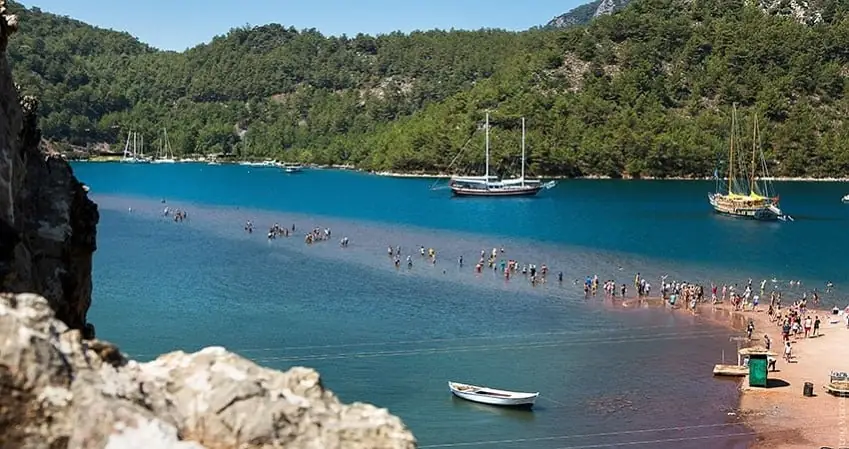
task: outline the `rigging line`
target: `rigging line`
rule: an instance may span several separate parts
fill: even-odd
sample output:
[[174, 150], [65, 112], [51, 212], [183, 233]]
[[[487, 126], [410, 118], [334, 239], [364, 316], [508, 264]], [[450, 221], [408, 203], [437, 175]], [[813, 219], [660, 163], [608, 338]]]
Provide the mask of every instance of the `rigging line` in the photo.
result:
[[[464, 152], [468, 144], [476, 134], [477, 130], [474, 130], [470, 135], [466, 141], [461, 147], [457, 155], [454, 157], [446, 168], [448, 170], [452, 169], [451, 168]], [[431, 186], [432, 191], [435, 185], [441, 180], [437, 179]]]
[[[615, 336], [604, 338], [600, 338], [577, 340], [562, 340], [536, 341], [502, 344], [491, 344], [464, 346], [433, 347], [429, 348], [394, 349], [386, 351], [362, 352], [356, 352], [333, 354], [317, 354], [301, 356], [284, 356], [282, 357], [302, 359], [306, 358], [355, 354], [374, 354], [395, 353], [412, 351], [453, 350], [484, 348], [508, 348], [529, 347], [540, 345], [577, 344], [614, 342], [623, 341], [652, 341], [659, 339], [704, 336], [710, 336], [719, 331], [709, 330], [697, 331], [686, 334], [680, 332], [668, 333], [663, 333], [641, 336]], [[720, 335], [724, 336], [728, 334], [723, 331]]]
[[[422, 351], [433, 351], [458, 350], [484, 348], [513, 348], [532, 347], [540, 345], [563, 345], [597, 343], [628, 341], [651, 341], [672, 338], [694, 337], [701, 336], [711, 336], [718, 331], [708, 330], [698, 331], [687, 334], [681, 333], [665, 333], [642, 336], [620, 336], [597, 339], [571, 340], [536, 341], [520, 343], [504, 344], [497, 344], [426, 348], [398, 349], [385, 351], [363, 352], [356, 352], [333, 354], [318, 354], [299, 356], [281, 356], [287, 358], [291, 358], [301, 360], [316, 357], [365, 354], [389, 354]], [[720, 335], [722, 336], [727, 335], [724, 331]]]
[[656, 433], [678, 431], [685, 431], [695, 429], [707, 429], [734, 426], [744, 426], [744, 423], [718, 423], [716, 424], [709, 424], [643, 429], [584, 434], [571, 435], [571, 434], [542, 437], [523, 438], [496, 440], [484, 440], [468, 442], [448, 443], [425, 445], [420, 445], [419, 449], [450, 447], [463, 447], [487, 445], [539, 442], [572, 439], [626, 435], [632, 435], [646, 433]]
[[602, 340], [578, 342], [565, 342], [561, 341], [553, 342], [523, 344], [500, 346], [477, 346], [446, 348], [426, 348], [414, 350], [408, 350], [331, 354], [323, 354], [308, 356], [284, 356], [255, 358], [256, 362], [270, 362], [274, 361], [281, 362], [306, 361], [358, 358], [369, 358], [399, 356], [443, 354], [466, 352], [525, 349], [538, 349], [550, 347], [565, 347], [589, 344], [610, 344], [633, 343], [643, 343], [657, 341], [669, 341], [726, 336], [726, 332], [721, 333], [679, 336], [672, 336], [657, 338], [621, 338], [617, 340]]
[[[580, 438], [584, 438], [598, 436], [602, 437], [629, 434], [662, 432], [667, 431], [695, 429], [701, 427], [743, 426], [746, 424], [742, 423], [732, 423], [686, 426], [664, 429], [649, 429], [581, 435], [566, 435], [546, 437], [493, 441], [485, 441], [461, 443], [450, 443], [418, 446], [422, 449], [443, 448], [454, 447], [463, 447], [494, 444], [505, 444]], [[564, 446], [555, 449], [588, 449], [663, 443], [670, 442], [678, 442], [760, 435], [783, 432], [787, 429], [775, 429], [766, 431], [754, 432], [754, 431], [686, 437], [671, 438], [651, 440], [637, 440], [614, 443], [602, 443], [574, 446]], [[824, 428], [834, 426], [832, 424], [815, 426], [808, 428]]]
[[[655, 329], [678, 328], [682, 326], [668, 325], [654, 325], [650, 326], [629, 327], [617, 329], [603, 328], [584, 331], [578, 330], [556, 331], [522, 334], [484, 335], [476, 335], [463, 337], [422, 339], [418, 340], [371, 342], [323, 345], [288, 346], [231, 349], [235, 352], [244, 353], [279, 351], [290, 351], [320, 349], [353, 348], [360, 347], [379, 347], [384, 346], [451, 342], [458, 341], [515, 339], [551, 336], [599, 334], [640, 330]], [[132, 355], [139, 356], [156, 356], [160, 353], [140, 353]]]
[[546, 400], [555, 404], [562, 407], [568, 407], [568, 404], [564, 403], [548, 397], [541, 395], [537, 398]]
[[614, 447], [665, 443], [703, 440], [714, 439], [726, 439], [734, 437], [751, 436], [755, 436], [759, 433], [752, 431], [742, 432], [689, 437], [668, 438], [664, 439], [631, 441], [618, 443], [609, 443], [559, 447], [555, 449], [590, 449]]

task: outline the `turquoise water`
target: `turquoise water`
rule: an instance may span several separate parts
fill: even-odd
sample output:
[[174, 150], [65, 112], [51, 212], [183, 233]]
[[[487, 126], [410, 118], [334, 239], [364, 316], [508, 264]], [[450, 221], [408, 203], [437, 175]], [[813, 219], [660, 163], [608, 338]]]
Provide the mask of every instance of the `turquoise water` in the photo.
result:
[[[736, 406], [736, 383], [714, 380], [709, 373], [723, 351], [732, 354], [728, 331], [691, 316], [650, 309], [628, 310], [599, 299], [586, 300], [570, 280], [594, 273], [630, 284], [637, 270], [652, 280], [663, 274], [680, 279], [743, 281], [747, 276], [802, 280], [809, 286], [834, 281], [839, 291], [845, 276], [839, 263], [848, 241], [840, 238], [849, 210], [840, 207], [841, 186], [833, 184], [780, 184], [785, 209], [798, 219], [794, 223], [766, 224], [729, 220], [711, 214], [704, 197], [712, 184], [692, 182], [569, 181], [531, 200], [453, 200], [445, 190], [428, 191], [433, 181], [380, 178], [355, 173], [319, 170], [289, 176], [273, 169], [189, 164], [157, 165], [75, 164], [76, 175], [89, 185], [102, 213], [96, 257], [94, 303], [90, 315], [100, 337], [117, 342], [129, 354], [145, 360], [165, 351], [223, 345], [268, 366], [284, 369], [296, 365], [316, 367], [342, 400], [372, 402], [402, 416], [424, 447], [543, 448], [613, 447], [616, 443], [661, 448], [744, 447], [748, 431], [727, 417], [727, 409]], [[482, 248], [504, 247], [508, 257], [564, 271], [566, 282], [532, 287], [520, 277], [507, 281], [489, 271], [476, 275], [470, 265]], [[448, 379], [543, 393], [534, 412], [506, 411], [455, 400], [446, 392]], [[334, 240], [306, 246], [301, 236], [267, 242], [264, 231], [274, 222], [304, 230], [316, 226], [332, 228]], [[386, 255], [386, 245], [401, 245], [405, 254], [422, 245], [438, 249], [438, 264], [427, 264], [416, 254], [413, 269], [395, 269]], [[178, 224], [161, 216], [161, 199], [190, 212], [188, 221]], [[243, 232], [245, 219], [257, 224], [253, 235]], [[352, 239], [349, 249], [335, 243], [344, 235]], [[461, 269], [455, 261], [461, 254], [468, 263]]]

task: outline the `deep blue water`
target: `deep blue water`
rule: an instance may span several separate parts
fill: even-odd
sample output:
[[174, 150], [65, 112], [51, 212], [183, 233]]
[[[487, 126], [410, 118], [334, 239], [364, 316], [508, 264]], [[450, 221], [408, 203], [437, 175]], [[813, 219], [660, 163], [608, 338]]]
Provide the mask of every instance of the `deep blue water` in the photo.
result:
[[838, 200], [849, 191], [847, 183], [801, 182], [776, 183], [783, 209], [797, 220], [792, 223], [757, 223], [714, 215], [705, 195], [714, 189], [713, 181], [660, 181], [572, 180], [560, 182], [559, 186], [536, 197], [501, 201], [451, 198], [446, 190], [430, 190], [433, 179], [396, 179], [335, 170], [312, 170], [305, 174], [283, 176], [275, 169], [225, 165], [181, 164], [169, 165], [75, 164], [78, 174], [99, 194], [138, 195], [214, 205], [276, 210], [482, 234], [521, 237], [546, 242], [622, 252], [715, 267], [724, 267], [770, 277], [807, 279], [816, 282], [846, 277], [842, 256], [849, 253], [849, 241], [844, 234], [849, 222], [849, 207]]
[[[318, 368], [329, 387], [345, 401], [369, 401], [404, 418], [424, 447], [473, 442], [473, 447], [538, 448], [612, 447], [617, 443], [659, 448], [737, 447], [751, 437], [725, 414], [737, 401], [736, 383], [714, 380], [709, 372], [723, 350], [732, 354], [728, 331], [693, 317], [661, 310], [624, 310], [599, 299], [586, 300], [570, 280], [594, 273], [629, 284], [638, 270], [651, 280], [665, 273], [677, 278], [738, 282], [748, 278], [802, 279], [810, 287], [832, 279], [839, 287], [846, 279], [840, 259], [849, 244], [841, 237], [849, 212], [840, 203], [842, 185], [820, 183], [779, 185], [784, 209], [797, 218], [796, 222], [768, 224], [732, 220], [712, 215], [705, 198], [713, 183], [683, 182], [568, 181], [532, 200], [453, 200], [445, 190], [429, 190], [432, 180], [389, 179], [348, 172], [311, 170], [296, 176], [271, 169], [191, 164], [159, 165], [75, 164], [75, 170], [101, 208], [93, 306], [90, 314], [99, 336], [116, 342], [129, 354], [147, 360], [164, 351], [223, 345], [268, 366], [283, 369], [297, 364]], [[564, 271], [566, 282], [533, 287], [519, 278], [508, 281], [488, 271], [476, 276], [471, 266], [481, 248], [506, 247], [506, 256]], [[445, 386], [448, 379], [543, 393], [533, 413], [504, 411], [452, 399]], [[387, 245], [401, 245], [406, 254], [421, 245], [438, 249], [438, 264], [430, 265], [414, 254], [414, 268], [395, 269], [385, 254]], [[267, 242], [263, 232], [273, 223], [298, 224], [298, 237]], [[306, 246], [299, 231], [315, 226], [332, 227], [334, 240]], [[189, 220], [180, 224], [161, 217], [161, 200], [189, 211]], [[250, 218], [258, 230], [249, 236], [241, 227]], [[336, 242], [343, 235], [351, 238], [351, 248], [341, 249]], [[461, 269], [454, 260], [461, 254], [468, 263]]]

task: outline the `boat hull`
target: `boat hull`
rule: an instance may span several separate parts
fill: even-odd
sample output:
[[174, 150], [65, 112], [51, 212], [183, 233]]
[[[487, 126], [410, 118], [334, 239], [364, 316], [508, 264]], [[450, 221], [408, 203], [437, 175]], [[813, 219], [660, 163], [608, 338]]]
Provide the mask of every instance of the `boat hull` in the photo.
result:
[[747, 205], [736, 204], [732, 201], [724, 200], [724, 196], [720, 194], [709, 194], [708, 198], [711, 205], [718, 214], [734, 217], [762, 221], [776, 221], [781, 219], [784, 215], [774, 202], [770, 201], [764, 201], [761, 203], [747, 206]]
[[455, 186], [450, 186], [450, 187], [454, 196], [475, 197], [510, 197], [533, 196], [537, 194], [542, 190], [542, 186], [538, 185], [532, 186], [512, 188], [481, 189]]
[[527, 393], [506, 391], [449, 382], [449, 388], [453, 395], [465, 400], [490, 405], [510, 407], [525, 407], [529, 408], [533, 406], [540, 393]]

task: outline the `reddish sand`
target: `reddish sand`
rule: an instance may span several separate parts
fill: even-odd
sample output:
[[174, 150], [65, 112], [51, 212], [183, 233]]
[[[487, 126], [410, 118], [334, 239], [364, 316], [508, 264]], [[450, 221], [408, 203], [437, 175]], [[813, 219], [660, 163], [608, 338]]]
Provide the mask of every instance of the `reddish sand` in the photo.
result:
[[[742, 346], [763, 346], [765, 333], [772, 339], [771, 351], [777, 354], [776, 372], [769, 372], [769, 388], [748, 387], [748, 376], [741, 383], [741, 399], [739, 415], [759, 435], [751, 447], [755, 449], [790, 449], [849, 448], [849, 398], [838, 398], [824, 391], [831, 371], [849, 372], [849, 332], [842, 317], [832, 316], [830, 311], [810, 311], [811, 316], [819, 316], [821, 320], [820, 336], [815, 338], [791, 338], [792, 354], [791, 364], [784, 361], [781, 328], [777, 323], [771, 323], [764, 307], [757, 311], [733, 311], [729, 305], [701, 304], [697, 312], [700, 317], [742, 331], [750, 318], [756, 324], [751, 343], [742, 342]], [[814, 383], [814, 397], [803, 397], [804, 382]], [[653, 306], [665, 306], [665, 302], [658, 298], [641, 301]], [[634, 307], [640, 300], [630, 299], [618, 305]], [[830, 324], [831, 319], [839, 319], [838, 324]], [[678, 308], [683, 313], [692, 313]]]
[[[755, 320], [755, 334], [758, 344], [762, 344], [764, 332], [769, 334], [773, 341], [772, 350], [778, 354], [777, 371], [769, 373], [771, 387], [765, 388], [748, 387], [747, 379], [742, 383], [741, 412], [749, 424], [759, 435], [755, 448], [762, 449], [771, 448], [804, 449], [826, 447], [840, 448], [849, 447], [849, 398], [840, 398], [827, 393], [823, 387], [828, 384], [831, 370], [849, 372], [849, 347], [846, 343], [849, 332], [841, 318], [837, 324], [830, 324], [830, 320], [837, 317], [828, 312], [818, 311], [808, 312], [821, 318], [820, 337], [791, 339], [792, 357], [790, 364], [784, 360], [781, 328], [775, 323], [770, 323], [766, 311], [757, 312], [741, 312], [736, 314]], [[805, 397], [802, 392], [805, 381], [814, 384], [814, 397]]]

